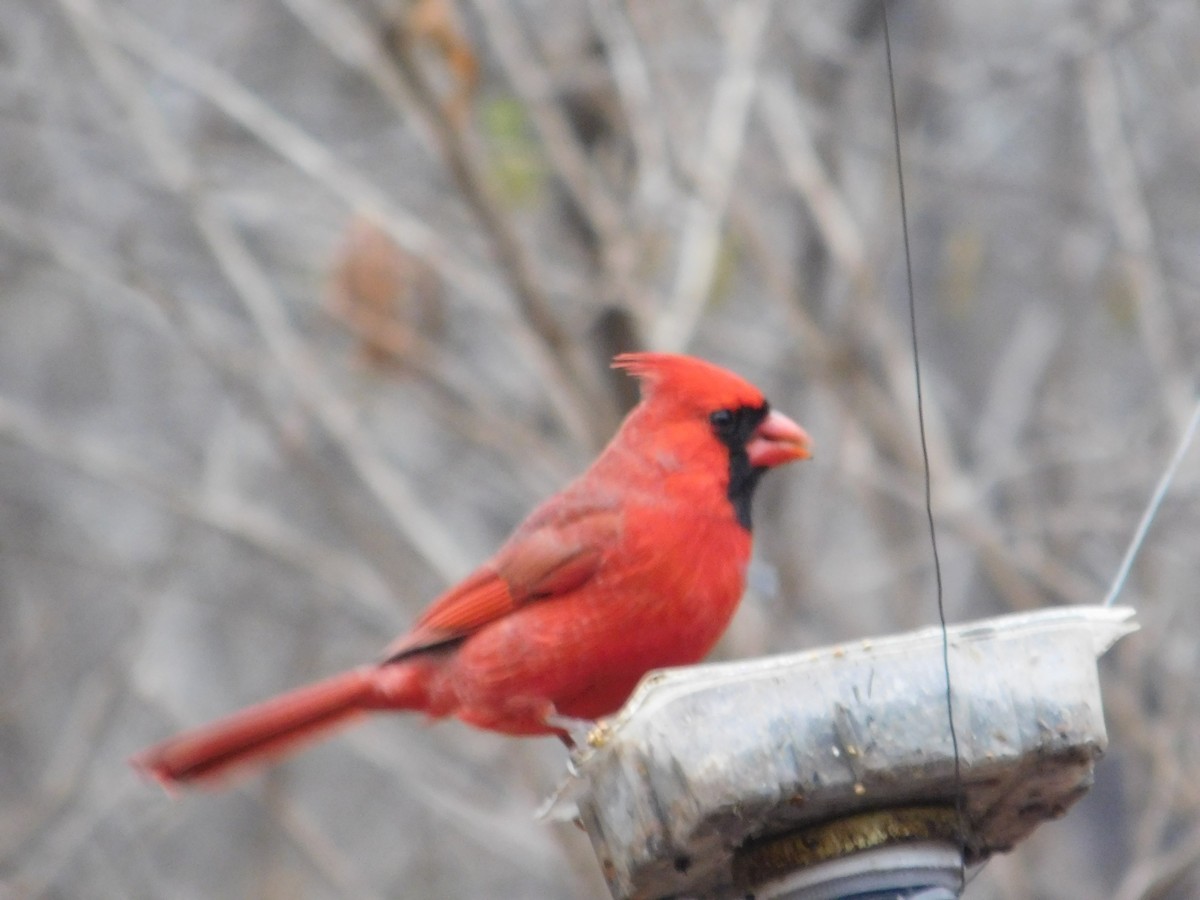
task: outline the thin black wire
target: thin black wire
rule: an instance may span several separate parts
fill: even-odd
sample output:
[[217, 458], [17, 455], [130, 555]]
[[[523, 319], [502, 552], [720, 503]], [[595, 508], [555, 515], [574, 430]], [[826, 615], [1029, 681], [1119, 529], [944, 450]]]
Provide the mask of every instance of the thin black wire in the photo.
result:
[[[941, 628], [943, 664], [946, 677], [945, 700], [954, 759], [955, 791], [956, 810], [959, 818], [961, 837], [965, 845], [966, 836], [959, 745], [954, 715], [949, 660], [949, 644], [944, 602], [944, 592], [934, 515], [932, 508], [931, 474], [924, 412], [914, 284], [902, 158], [899, 120], [891, 42], [887, 11], [887, 0], [880, 0], [890, 96], [899, 198], [902, 226], [912, 351], [919, 432], [924, 475], [924, 497], [934, 566], [938, 615]], [[965, 885], [965, 868], [962, 875]]]

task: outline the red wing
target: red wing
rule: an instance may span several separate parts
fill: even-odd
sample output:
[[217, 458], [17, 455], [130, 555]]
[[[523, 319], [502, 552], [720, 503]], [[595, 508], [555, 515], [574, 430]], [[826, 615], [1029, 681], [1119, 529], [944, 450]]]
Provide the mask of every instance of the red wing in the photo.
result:
[[619, 528], [619, 514], [610, 508], [598, 509], [591, 507], [555, 515], [537, 514], [486, 564], [435, 600], [422, 614], [412, 630], [392, 643], [385, 652], [386, 662], [461, 639], [529, 602], [563, 594], [579, 588], [593, 576]]

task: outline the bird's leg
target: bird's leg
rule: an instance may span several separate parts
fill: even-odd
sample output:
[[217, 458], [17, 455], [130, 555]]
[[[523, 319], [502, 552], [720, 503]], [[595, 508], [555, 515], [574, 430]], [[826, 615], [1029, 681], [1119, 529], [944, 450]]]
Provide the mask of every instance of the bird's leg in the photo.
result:
[[591, 735], [599, 728], [599, 723], [592, 720], [561, 715], [552, 709], [544, 716], [543, 721], [546, 725], [556, 729], [560, 738], [569, 749], [576, 750], [581, 750], [591, 745]]
[[542, 715], [543, 724], [554, 729], [568, 750], [567, 766], [568, 776], [542, 805], [537, 812], [537, 818], [579, 823], [577, 800], [584, 793], [586, 782], [580, 776], [580, 765], [596, 750], [606, 743], [611, 730], [606, 719], [592, 720], [559, 714], [551, 703]]

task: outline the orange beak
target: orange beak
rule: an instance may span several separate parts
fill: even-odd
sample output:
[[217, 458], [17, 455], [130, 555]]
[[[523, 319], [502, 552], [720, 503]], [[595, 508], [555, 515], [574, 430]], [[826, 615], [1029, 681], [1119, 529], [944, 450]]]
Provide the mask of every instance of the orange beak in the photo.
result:
[[746, 445], [747, 455], [752, 468], [769, 468], [785, 464], [793, 461], [811, 458], [811, 441], [807, 433], [795, 422], [781, 413], [772, 411], [757, 427]]

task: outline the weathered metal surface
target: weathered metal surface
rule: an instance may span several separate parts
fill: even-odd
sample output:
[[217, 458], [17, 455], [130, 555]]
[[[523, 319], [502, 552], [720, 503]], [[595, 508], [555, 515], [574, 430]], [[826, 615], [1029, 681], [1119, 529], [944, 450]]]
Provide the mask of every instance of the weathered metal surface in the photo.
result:
[[[571, 789], [615, 898], [733, 895], [732, 856], [747, 842], [867, 810], [956, 801], [955, 761], [948, 725], [941, 630], [933, 629], [751, 661], [669, 670], [649, 675], [594, 748], [577, 760], [577, 782]], [[1093, 763], [1107, 745], [1095, 658], [1135, 627], [1131, 610], [1075, 606], [993, 619], [949, 628], [949, 660], [968, 856], [972, 861], [1011, 847], [1046, 819], [1061, 816], [1091, 785]]]

